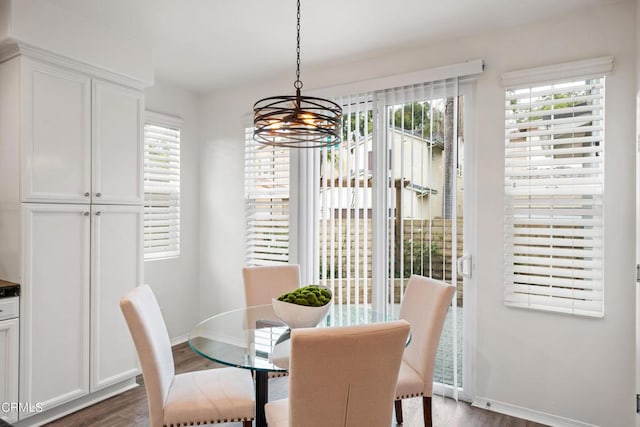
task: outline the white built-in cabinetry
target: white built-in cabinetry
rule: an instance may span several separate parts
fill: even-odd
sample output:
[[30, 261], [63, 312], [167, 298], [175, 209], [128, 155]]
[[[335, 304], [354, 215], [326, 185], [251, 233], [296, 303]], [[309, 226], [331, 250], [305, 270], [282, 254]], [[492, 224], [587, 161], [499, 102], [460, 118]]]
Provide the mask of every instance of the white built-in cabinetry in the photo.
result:
[[25, 252], [22, 294], [22, 355], [20, 401], [41, 402], [46, 410], [136, 375], [137, 371], [136, 357], [129, 334], [119, 309], [119, 299], [142, 280], [140, 237], [142, 233], [142, 211], [138, 206], [118, 205], [24, 204], [22, 208]]
[[0, 402], [6, 402], [0, 409], [0, 418], [10, 423], [17, 421], [18, 417], [18, 412], [16, 407], [11, 407], [10, 402], [18, 402], [18, 358], [19, 354], [18, 349], [19, 338], [18, 305], [18, 298], [14, 297], [0, 300]]
[[143, 273], [141, 260], [143, 256], [141, 241], [143, 233], [143, 223], [142, 210], [139, 206], [116, 205], [93, 205], [91, 210], [92, 236], [91, 265], [91, 313], [90, 390], [95, 391], [114, 384], [137, 374], [137, 357], [131, 342], [131, 338], [119, 307], [119, 301], [133, 286], [142, 282]]
[[144, 109], [142, 93], [117, 85], [94, 79], [92, 85], [92, 202], [103, 204], [143, 204], [143, 125]]
[[21, 147], [23, 151], [21, 158], [21, 202], [128, 204], [142, 204], [142, 145], [139, 141], [143, 111], [143, 96], [141, 92], [89, 77], [83, 74], [26, 58], [20, 58], [21, 118], [23, 123], [20, 129]]
[[90, 337], [89, 333], [90, 265], [90, 218], [88, 205], [56, 204], [24, 204], [22, 208], [23, 216], [24, 252], [24, 267], [22, 279], [21, 358], [20, 381], [20, 400], [24, 402], [41, 402], [44, 408], [49, 408], [87, 394], [89, 390], [89, 357]]
[[[17, 262], [8, 266], [0, 263], [0, 278], [21, 282], [19, 401], [41, 403], [45, 411], [82, 398], [86, 401], [101, 391], [109, 391], [138, 374], [137, 359], [129, 333], [119, 308], [119, 298], [143, 281], [143, 225], [142, 212], [143, 190], [143, 148], [142, 137], [144, 104], [142, 90], [93, 75], [87, 67], [74, 68], [73, 63], [19, 54], [0, 63], [0, 129], [0, 155], [0, 214], [0, 256]], [[35, 414], [20, 413], [21, 420]], [[22, 232], [14, 233], [12, 226], [17, 226]]]

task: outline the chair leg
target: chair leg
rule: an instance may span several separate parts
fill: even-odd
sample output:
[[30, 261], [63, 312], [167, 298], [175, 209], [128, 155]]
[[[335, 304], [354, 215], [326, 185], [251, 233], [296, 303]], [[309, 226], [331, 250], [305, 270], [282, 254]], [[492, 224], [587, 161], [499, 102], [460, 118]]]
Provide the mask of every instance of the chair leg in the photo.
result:
[[394, 403], [395, 403], [395, 412], [397, 424], [403, 424], [402, 405], [402, 401], [401, 399], [397, 399]]
[[243, 421], [243, 427], [252, 427], [253, 423], [252, 421]]
[[423, 406], [424, 426], [427, 427], [432, 427], [432, 398], [430, 397], [424, 397], [423, 395]]

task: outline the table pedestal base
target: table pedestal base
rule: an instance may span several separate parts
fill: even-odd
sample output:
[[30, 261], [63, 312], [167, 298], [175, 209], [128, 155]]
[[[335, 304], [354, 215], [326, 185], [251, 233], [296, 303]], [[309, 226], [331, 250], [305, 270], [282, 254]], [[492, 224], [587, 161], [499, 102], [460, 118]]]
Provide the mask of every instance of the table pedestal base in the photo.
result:
[[268, 371], [255, 371], [255, 388], [256, 408], [255, 421], [256, 419], [255, 427], [267, 427], [267, 424], [265, 414], [265, 405], [268, 400]]

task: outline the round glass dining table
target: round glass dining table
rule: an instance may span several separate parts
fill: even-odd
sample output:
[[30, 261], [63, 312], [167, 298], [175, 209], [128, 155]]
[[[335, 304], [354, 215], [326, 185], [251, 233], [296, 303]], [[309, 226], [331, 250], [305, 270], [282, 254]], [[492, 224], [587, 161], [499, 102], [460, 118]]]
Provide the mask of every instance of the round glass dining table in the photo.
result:
[[[226, 365], [255, 371], [256, 403], [256, 427], [266, 427], [266, 420], [264, 414], [264, 406], [268, 398], [268, 372], [287, 372], [289, 355], [289, 329], [275, 314], [270, 304], [243, 308], [226, 312], [210, 317], [196, 326], [189, 335], [188, 343], [192, 350], [204, 358]], [[331, 307], [327, 315], [317, 327], [345, 326], [381, 322], [392, 320], [390, 316], [386, 316], [372, 310], [370, 306], [337, 304]]]

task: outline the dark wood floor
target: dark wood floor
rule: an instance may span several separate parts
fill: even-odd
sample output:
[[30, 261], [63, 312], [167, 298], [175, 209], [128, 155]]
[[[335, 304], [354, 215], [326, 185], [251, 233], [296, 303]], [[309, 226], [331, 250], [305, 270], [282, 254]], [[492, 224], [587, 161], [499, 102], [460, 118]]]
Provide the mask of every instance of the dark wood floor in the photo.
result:
[[[141, 377], [137, 380], [141, 386], [60, 419], [47, 425], [60, 427], [64, 426], [75, 427], [85, 426], [100, 427], [145, 426], [149, 425], [146, 396]], [[433, 396], [433, 406], [434, 426], [467, 427], [540, 427], [543, 425], [475, 408], [466, 403]], [[193, 353], [185, 343], [175, 346], [173, 350], [177, 373], [217, 367], [221, 366], [204, 359]], [[404, 427], [422, 427], [421, 398], [403, 400], [404, 412]], [[287, 377], [270, 379], [269, 400], [287, 397]], [[242, 423], [229, 423], [227, 424], [217, 424], [216, 427], [239, 427]]]

